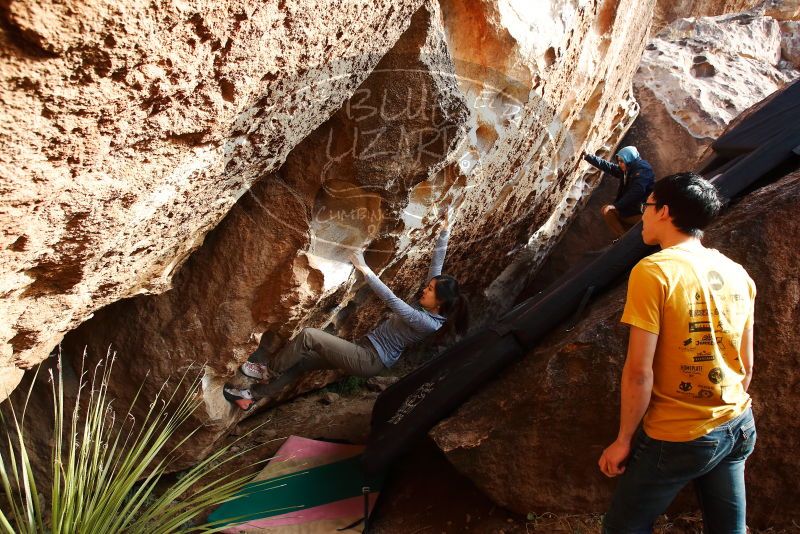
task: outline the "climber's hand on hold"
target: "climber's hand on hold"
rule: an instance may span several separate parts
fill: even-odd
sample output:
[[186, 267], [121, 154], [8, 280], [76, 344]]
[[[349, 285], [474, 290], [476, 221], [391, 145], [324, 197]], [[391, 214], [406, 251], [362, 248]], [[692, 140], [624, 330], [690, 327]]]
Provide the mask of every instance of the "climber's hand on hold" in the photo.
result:
[[364, 259], [363, 250], [355, 250], [350, 256], [350, 260], [354, 267], [354, 268], [363, 273], [365, 269], [369, 269], [369, 268]]

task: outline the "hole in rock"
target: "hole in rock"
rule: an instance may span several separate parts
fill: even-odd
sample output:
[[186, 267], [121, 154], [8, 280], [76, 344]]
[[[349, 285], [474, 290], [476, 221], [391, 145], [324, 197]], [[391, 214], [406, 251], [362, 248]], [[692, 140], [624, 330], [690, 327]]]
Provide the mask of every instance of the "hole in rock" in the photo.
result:
[[479, 150], [484, 155], [488, 153], [494, 145], [499, 136], [496, 130], [490, 125], [486, 123], [481, 123], [479, 127], [476, 130], [476, 143]]
[[230, 102], [235, 102], [235, 95], [236, 91], [235, 86], [232, 82], [226, 79], [222, 79], [220, 82], [220, 89], [222, 97], [225, 101]]
[[10, 339], [9, 343], [12, 347], [14, 353], [18, 353], [30, 349], [35, 345], [38, 338], [36, 332], [21, 328], [17, 330], [17, 334]]
[[550, 47], [546, 50], [544, 58], [547, 67], [551, 66], [555, 63], [557, 56], [556, 52], [554, 47]]
[[690, 68], [692, 75], [698, 78], [711, 77], [716, 74], [716, 68], [712, 64], [707, 61], [702, 61], [701, 63], [696, 63]]
[[22, 235], [7, 247], [10, 251], [20, 252], [25, 250], [28, 240], [27, 236]]

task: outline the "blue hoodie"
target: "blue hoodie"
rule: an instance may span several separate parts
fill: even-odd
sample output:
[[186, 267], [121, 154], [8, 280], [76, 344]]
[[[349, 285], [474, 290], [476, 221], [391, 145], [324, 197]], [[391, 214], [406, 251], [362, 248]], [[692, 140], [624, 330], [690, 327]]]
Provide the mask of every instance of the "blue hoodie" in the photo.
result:
[[622, 217], [628, 217], [640, 214], [640, 206], [647, 198], [652, 191], [655, 179], [654, 173], [651, 165], [640, 157], [637, 149], [630, 145], [619, 150], [616, 155], [625, 162], [627, 171], [623, 172], [620, 166], [593, 155], [587, 154], [584, 159], [589, 163], [599, 169], [620, 179], [620, 183], [615, 200], [614, 206]]

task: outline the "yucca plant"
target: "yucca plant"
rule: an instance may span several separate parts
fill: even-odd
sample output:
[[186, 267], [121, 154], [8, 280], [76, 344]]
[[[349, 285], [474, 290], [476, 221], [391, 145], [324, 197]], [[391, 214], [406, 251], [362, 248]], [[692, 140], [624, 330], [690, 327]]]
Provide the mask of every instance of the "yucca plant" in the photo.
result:
[[[0, 479], [6, 502], [0, 501], [0, 534], [142, 533], [213, 532], [218, 530], [214, 524], [191, 525], [191, 521], [209, 508], [231, 499], [253, 475], [242, 476], [240, 471], [221, 475], [220, 467], [252, 449], [244, 449], [234, 454], [229, 450], [236, 442], [223, 446], [164, 489], [159, 484], [183, 445], [198, 429], [181, 438], [176, 437], [176, 431], [203, 402], [197, 393], [201, 376], [194, 378], [185, 390], [188, 370], [173, 388], [163, 384], [156, 398], [150, 402], [146, 416], [137, 424], [133, 417], [133, 409], [142, 391], [140, 387], [125, 415], [125, 419], [117, 425], [107, 389], [114, 360], [112, 355], [99, 363], [92, 374], [91, 389], [86, 393], [86, 373], [81, 371], [77, 397], [70, 421], [65, 425], [64, 387], [60, 356], [57, 367], [58, 373], [56, 380], [51, 372], [54, 418], [52, 457], [52, 491], [48, 502], [42, 502], [24, 437], [25, 414], [33, 387], [29, 390], [19, 418], [11, 405], [12, 426], [4, 424], [8, 442], [7, 457], [0, 452]], [[81, 395], [88, 396], [81, 410]], [[182, 389], [187, 392], [181, 397], [176, 393]]]

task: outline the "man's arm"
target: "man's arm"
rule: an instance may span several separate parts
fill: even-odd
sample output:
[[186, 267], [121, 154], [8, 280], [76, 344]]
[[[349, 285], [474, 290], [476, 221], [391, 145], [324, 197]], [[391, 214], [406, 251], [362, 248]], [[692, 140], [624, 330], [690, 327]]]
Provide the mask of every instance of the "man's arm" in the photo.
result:
[[593, 166], [620, 179], [624, 178], [624, 173], [619, 165], [605, 160], [589, 153], [583, 152], [582, 155], [584, 160]]
[[631, 442], [635, 432], [649, 405], [653, 384], [653, 373], [652, 366], [658, 335], [631, 325], [627, 356], [622, 375], [621, 394], [620, 426], [617, 439], [608, 447], [604, 451], [598, 463], [601, 470], [607, 477], [613, 477], [623, 473], [625, 469], [624, 464], [629, 455]]
[[745, 329], [742, 335], [740, 347], [740, 356], [745, 373], [742, 383], [744, 390], [747, 391], [753, 376], [754, 353], [753, 342], [753, 329], [752, 326]]

